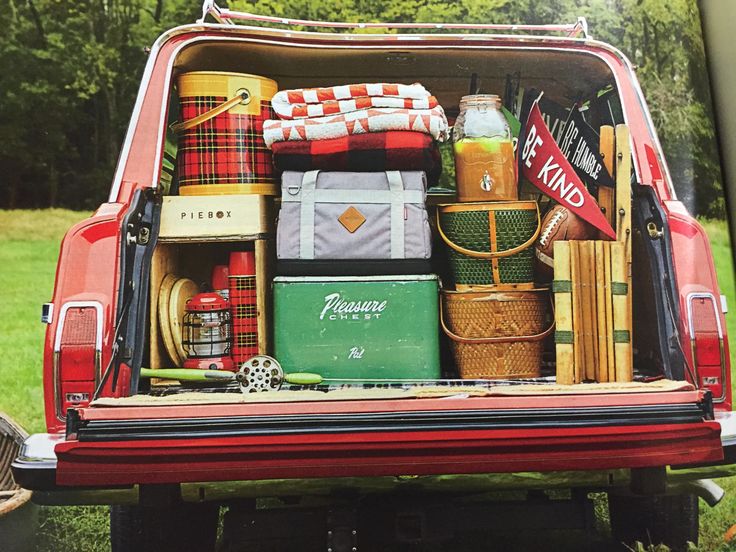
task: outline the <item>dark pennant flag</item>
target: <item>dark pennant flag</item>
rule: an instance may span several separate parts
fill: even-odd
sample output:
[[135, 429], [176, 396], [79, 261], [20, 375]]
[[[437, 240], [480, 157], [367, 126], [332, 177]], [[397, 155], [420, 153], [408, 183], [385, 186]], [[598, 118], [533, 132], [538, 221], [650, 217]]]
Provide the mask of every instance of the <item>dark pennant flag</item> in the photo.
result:
[[603, 159], [599, 151], [599, 136], [584, 120], [580, 111], [576, 106], [572, 107], [562, 134], [558, 141], [560, 149], [572, 166], [577, 174], [584, 182], [598, 186], [614, 187], [614, 182], [604, 165]]

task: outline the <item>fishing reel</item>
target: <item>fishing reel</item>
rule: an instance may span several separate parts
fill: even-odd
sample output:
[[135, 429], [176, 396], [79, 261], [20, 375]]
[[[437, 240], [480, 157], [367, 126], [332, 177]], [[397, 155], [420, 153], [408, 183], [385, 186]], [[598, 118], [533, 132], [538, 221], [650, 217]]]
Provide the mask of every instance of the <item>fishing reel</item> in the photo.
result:
[[243, 364], [235, 375], [235, 379], [238, 383], [242, 392], [247, 393], [262, 392], [279, 390], [284, 380], [284, 373], [280, 364], [272, 357], [265, 355], [257, 355], [249, 359]]

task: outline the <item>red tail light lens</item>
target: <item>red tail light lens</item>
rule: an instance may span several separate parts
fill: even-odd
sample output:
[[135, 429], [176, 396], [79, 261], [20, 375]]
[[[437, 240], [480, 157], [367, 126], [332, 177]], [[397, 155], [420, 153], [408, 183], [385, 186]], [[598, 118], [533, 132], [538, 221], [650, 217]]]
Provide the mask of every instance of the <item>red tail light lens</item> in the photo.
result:
[[717, 302], [711, 294], [692, 294], [689, 299], [689, 316], [692, 357], [699, 386], [712, 390], [714, 399], [718, 400], [724, 398], [725, 368], [725, 361], [723, 335], [719, 317]]
[[101, 306], [94, 304], [73, 304], [66, 304], [61, 313], [55, 346], [57, 395], [57, 414], [63, 418], [69, 408], [89, 405], [99, 375], [101, 346], [100, 317]]

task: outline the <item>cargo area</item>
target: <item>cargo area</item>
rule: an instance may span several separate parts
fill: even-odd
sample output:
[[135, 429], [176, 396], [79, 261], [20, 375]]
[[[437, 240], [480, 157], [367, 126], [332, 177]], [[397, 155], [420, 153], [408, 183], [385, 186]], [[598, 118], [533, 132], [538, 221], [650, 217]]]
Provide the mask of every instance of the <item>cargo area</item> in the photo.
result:
[[[279, 377], [293, 373], [293, 382], [274, 382], [270, 390], [402, 389], [433, 385], [457, 386], [520, 385], [567, 383], [557, 377], [552, 278], [534, 258], [533, 277], [525, 283], [455, 286], [451, 253], [437, 232], [438, 206], [456, 203], [456, 172], [451, 139], [440, 144], [442, 176], [427, 187], [425, 215], [431, 225], [431, 255], [422, 274], [371, 272], [370, 268], [325, 275], [297, 275], [277, 270], [276, 226], [282, 204], [279, 173], [229, 190], [236, 193], [207, 192], [207, 185], [186, 187], [194, 192], [178, 192], [181, 176], [177, 168], [177, 136], [168, 130], [160, 187], [164, 191], [160, 232], [150, 265], [148, 328], [145, 337], [143, 367], [152, 370], [181, 368], [186, 357], [184, 318], [187, 300], [198, 292], [217, 292], [212, 277], [238, 255], [250, 255], [255, 283], [254, 295], [238, 308], [230, 298], [230, 356], [237, 359], [228, 368], [234, 373], [253, 355], [267, 355], [281, 363]], [[185, 47], [177, 56], [172, 75], [168, 127], [182, 119], [176, 82], [191, 72], [239, 72], [275, 80], [279, 89], [324, 86], [355, 82], [421, 82], [436, 96], [452, 125], [458, 115], [460, 100], [470, 89], [499, 95], [516, 93], [519, 110], [524, 90], [539, 91], [549, 103], [545, 121], [552, 133], [561, 132], [565, 122], [555, 109], [586, 105], [585, 118], [592, 129], [624, 123], [615, 83], [608, 66], [595, 56], [581, 53], [495, 48], [433, 50], [370, 48], [360, 52], [338, 48], [312, 48], [249, 42], [206, 41]], [[670, 331], [658, 322], [652, 262], [638, 226], [643, 217], [629, 214], [617, 223], [630, 225], [626, 245], [631, 247], [633, 370], [619, 384], [683, 378], [662, 360], [663, 332]], [[480, 301], [490, 292], [503, 299], [494, 315], [502, 318], [524, 311], [505, 344], [479, 349], [450, 338], [460, 327], [447, 320], [449, 309], [459, 309], [466, 316], [460, 293], [474, 292]], [[168, 396], [176, 393], [254, 391], [242, 380], [196, 382], [155, 377], [140, 378], [137, 393]], [[459, 368], [457, 358], [501, 354], [527, 362], [529, 354], [538, 360], [536, 368], [515, 370], [511, 359], [500, 371]], [[614, 383], [615, 368], [603, 375], [594, 366], [605, 353], [596, 345], [579, 358], [574, 383]], [[517, 200], [538, 205], [541, 220], [554, 204], [521, 177]], [[366, 368], [350, 368], [365, 354], [365, 339], [384, 340], [377, 362]], [[598, 257], [603, 280], [603, 247], [595, 248], [592, 241], [589, 260], [592, 269]], [[400, 313], [381, 312], [388, 292]], [[513, 338], [541, 334], [531, 346]], [[353, 325], [346, 331], [333, 331], [339, 320]], [[268, 372], [260, 365], [253, 372], [268, 379]], [[303, 372], [320, 376], [317, 380], [298, 377]], [[423, 288], [416, 302], [410, 288]], [[248, 323], [241, 319], [244, 309], [248, 309]], [[385, 328], [375, 329], [383, 315]], [[419, 322], [423, 310], [430, 313]], [[206, 369], [206, 361], [195, 367]]]

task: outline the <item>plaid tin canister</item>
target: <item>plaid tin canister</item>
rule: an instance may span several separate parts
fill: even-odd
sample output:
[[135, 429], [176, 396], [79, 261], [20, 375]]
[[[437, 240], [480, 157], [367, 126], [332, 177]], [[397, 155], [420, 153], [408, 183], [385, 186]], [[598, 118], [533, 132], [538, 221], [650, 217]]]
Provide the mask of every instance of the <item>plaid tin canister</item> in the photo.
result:
[[258, 354], [258, 321], [257, 288], [255, 262], [255, 256], [253, 251], [240, 251], [230, 253], [229, 272], [229, 293], [231, 310], [232, 336], [231, 356], [238, 367], [253, 356]]
[[191, 72], [180, 76], [178, 82], [180, 109], [180, 123], [172, 127], [178, 134], [178, 152], [177, 159], [180, 194], [189, 195], [186, 190], [193, 186], [192, 193], [250, 193], [253, 185], [274, 184], [271, 153], [263, 139], [263, 122], [275, 116], [269, 102], [278, 89], [275, 81], [260, 76], [235, 73], [213, 72]]

